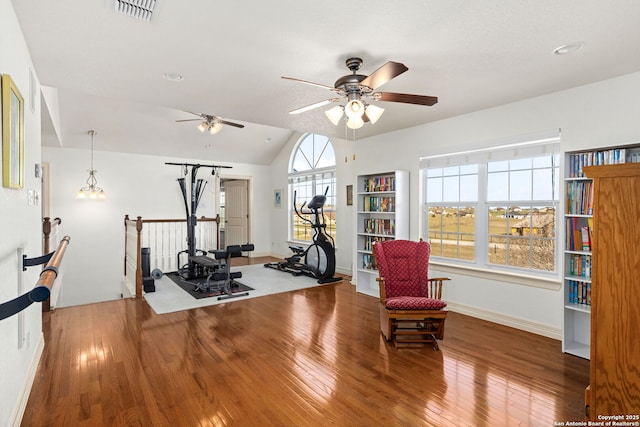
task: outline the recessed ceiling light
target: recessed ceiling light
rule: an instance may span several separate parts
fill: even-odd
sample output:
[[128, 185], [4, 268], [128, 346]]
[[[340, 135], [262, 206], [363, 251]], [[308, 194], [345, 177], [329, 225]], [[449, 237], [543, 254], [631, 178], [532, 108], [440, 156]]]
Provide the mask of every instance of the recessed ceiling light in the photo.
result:
[[575, 42], [567, 44], [558, 47], [552, 52], [557, 55], [566, 55], [574, 52], [580, 49], [584, 46], [584, 42]]
[[178, 82], [184, 80], [184, 76], [180, 74], [175, 72], [165, 72], [167, 73], [163, 73], [163, 78], [166, 80], [174, 82]]

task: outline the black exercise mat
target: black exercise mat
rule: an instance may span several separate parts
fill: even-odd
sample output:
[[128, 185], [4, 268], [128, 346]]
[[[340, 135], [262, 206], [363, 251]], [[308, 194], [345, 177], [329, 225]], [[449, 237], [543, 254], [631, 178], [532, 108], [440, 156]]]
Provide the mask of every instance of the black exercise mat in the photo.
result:
[[[171, 272], [164, 275], [169, 278], [180, 287], [196, 299], [199, 299], [226, 295], [226, 292], [214, 290], [208, 292], [195, 290], [197, 284], [202, 284], [206, 283], [206, 277], [187, 281], [183, 279], [175, 272]], [[254, 290], [255, 289], [241, 283], [236, 280], [233, 280], [231, 289], [232, 293], [245, 292]]]

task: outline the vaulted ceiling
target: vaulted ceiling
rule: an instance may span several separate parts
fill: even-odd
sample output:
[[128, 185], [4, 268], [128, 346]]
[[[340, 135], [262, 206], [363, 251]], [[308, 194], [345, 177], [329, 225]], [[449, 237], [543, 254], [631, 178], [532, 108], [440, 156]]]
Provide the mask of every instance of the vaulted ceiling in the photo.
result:
[[[293, 132], [314, 132], [340, 138], [356, 140], [635, 72], [640, 70], [640, 2], [633, 0], [525, 0], [508, 2], [495, 0], [351, 1], [326, 0], [319, 2], [292, 0], [214, 2], [209, 0], [172, 1], [158, 0], [152, 18], [148, 22], [116, 13], [113, 0], [68, 0], [58, 1], [12, 0], [39, 79], [46, 90], [58, 96], [48, 96], [49, 110], [59, 109], [60, 132], [54, 133], [50, 117], [43, 118], [43, 145], [76, 148], [89, 148], [88, 129], [97, 130], [95, 149], [268, 165]], [[292, 116], [288, 111], [335, 96], [333, 91], [282, 79], [284, 75], [330, 86], [348, 71], [344, 60], [355, 55], [365, 60], [360, 73], [369, 74], [388, 61], [402, 62], [410, 69], [380, 88], [385, 91], [437, 96], [440, 102], [431, 107], [379, 101], [386, 112], [375, 125], [367, 124], [354, 132], [328, 122], [323, 108]], [[225, 126], [217, 135], [198, 132], [196, 122], [175, 122], [192, 116], [187, 111], [210, 114], [246, 125], [244, 129]], [[570, 55], [554, 55], [556, 46], [582, 41], [585, 46]], [[178, 82], [164, 80], [163, 73], [179, 73], [185, 78]]]

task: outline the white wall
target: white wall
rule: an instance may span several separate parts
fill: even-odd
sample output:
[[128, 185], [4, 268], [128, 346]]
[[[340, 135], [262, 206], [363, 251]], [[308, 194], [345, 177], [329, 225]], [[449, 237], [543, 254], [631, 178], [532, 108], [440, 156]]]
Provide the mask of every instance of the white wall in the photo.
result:
[[[640, 72], [630, 75], [493, 108], [379, 136], [356, 142], [357, 174], [363, 174], [396, 169], [410, 170], [410, 237], [417, 240], [420, 231], [419, 180], [419, 157], [463, 150], [479, 143], [554, 129], [561, 129], [561, 151], [566, 151], [632, 143], [640, 140]], [[444, 273], [433, 267], [431, 274], [448, 275], [454, 279], [446, 286], [445, 295], [451, 308], [480, 317], [558, 338], [562, 329], [563, 301], [562, 292], [505, 282], [477, 278], [469, 275]], [[380, 155], [386, 152], [394, 152], [393, 156]]]
[[[64, 283], [58, 304], [62, 307], [111, 300], [120, 298], [124, 251], [124, 215], [128, 214], [132, 220], [138, 216], [149, 219], [170, 218], [185, 218], [184, 203], [176, 179], [183, 176], [181, 167], [165, 165], [165, 162], [182, 162], [212, 164], [217, 162], [188, 159], [181, 159], [98, 151], [94, 151], [94, 167], [97, 171], [98, 185], [104, 189], [107, 196], [106, 200], [76, 199], [76, 193], [85, 183], [90, 162], [90, 151], [58, 148], [42, 148], [43, 161], [50, 163], [51, 189], [51, 217], [61, 217], [63, 233], [72, 237], [65, 256]], [[223, 177], [248, 177], [252, 181], [253, 204], [258, 207], [253, 213], [251, 227], [253, 231], [252, 240], [256, 248], [253, 256], [268, 254], [271, 237], [260, 207], [270, 205], [272, 191], [269, 184], [269, 167], [241, 164], [224, 164], [233, 168], [220, 171]], [[198, 216], [215, 217], [214, 181], [210, 169], [201, 168], [197, 177], [209, 180], [197, 212]], [[95, 140], [95, 147], [99, 145], [99, 132]]]
[[[25, 185], [23, 189], [9, 189], [0, 187], [0, 279], [0, 303], [6, 302], [31, 289], [38, 280], [39, 267], [32, 267], [24, 272], [19, 267], [18, 248], [24, 248], [24, 253], [29, 257], [42, 256], [41, 237], [41, 218], [40, 207], [28, 203], [28, 190], [41, 193], [41, 185], [34, 175], [34, 165], [40, 160], [40, 100], [38, 95], [32, 112], [29, 103], [29, 72], [33, 67], [28, 50], [17, 21], [11, 2], [7, 0], [0, 0], [0, 74], [10, 74], [25, 101]], [[0, 321], [0, 425], [6, 426], [19, 424], [43, 346], [41, 327], [41, 304], [33, 304], [20, 314]], [[19, 318], [23, 321], [24, 327], [21, 332]], [[18, 288], [22, 281], [23, 292]]]

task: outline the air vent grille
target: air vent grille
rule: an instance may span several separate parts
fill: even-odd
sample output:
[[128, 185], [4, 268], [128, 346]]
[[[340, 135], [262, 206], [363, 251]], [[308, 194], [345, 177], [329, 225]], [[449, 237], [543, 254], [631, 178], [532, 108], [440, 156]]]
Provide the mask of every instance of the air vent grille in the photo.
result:
[[157, 0], [115, 0], [115, 8], [116, 12], [139, 19], [145, 21], [150, 21]]

